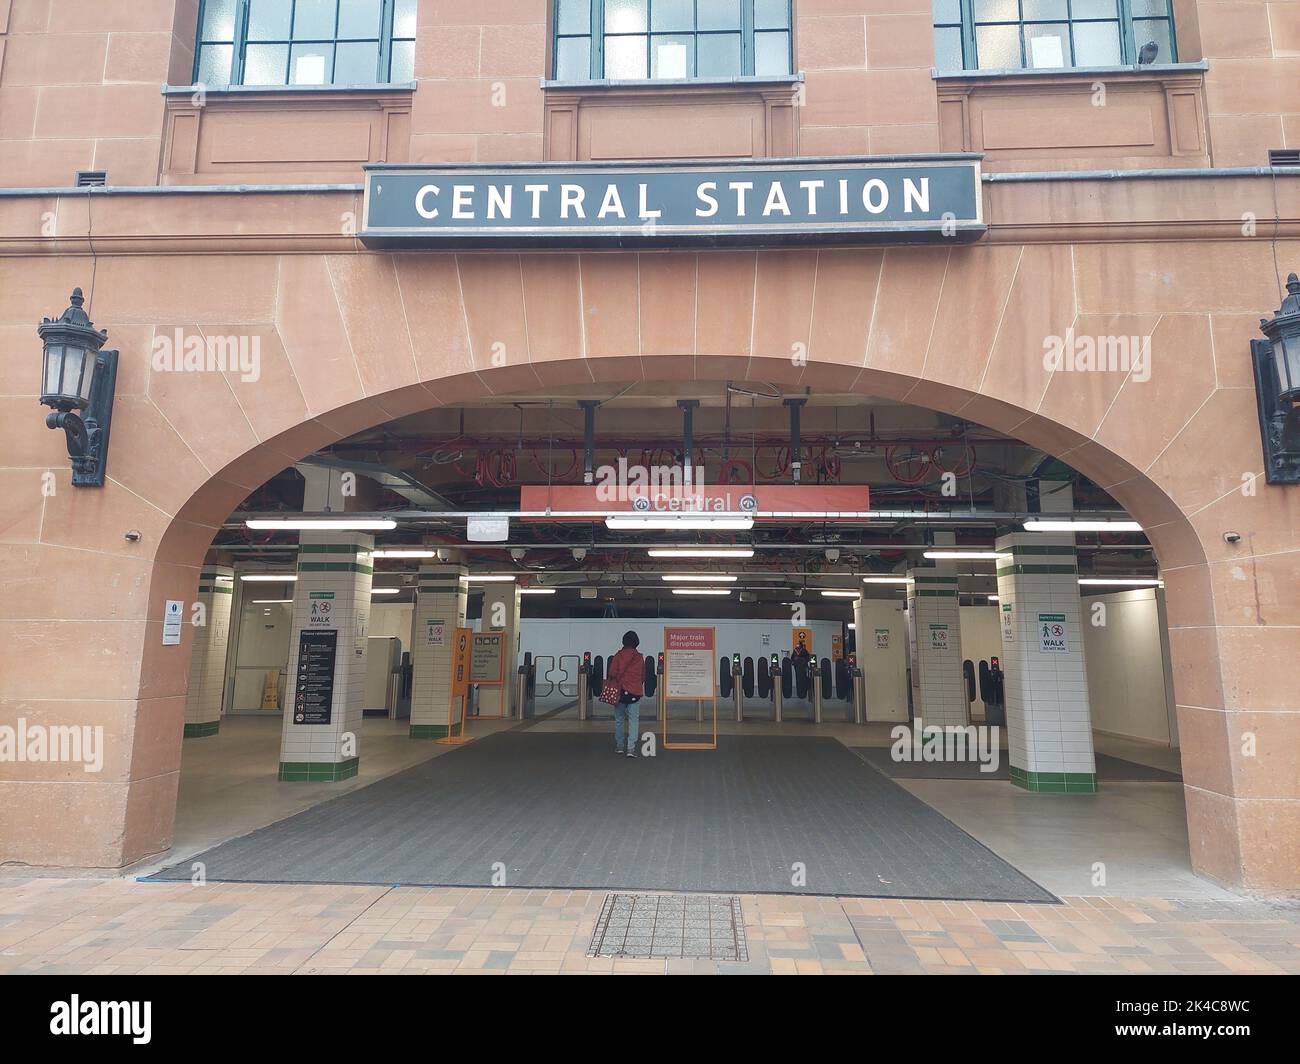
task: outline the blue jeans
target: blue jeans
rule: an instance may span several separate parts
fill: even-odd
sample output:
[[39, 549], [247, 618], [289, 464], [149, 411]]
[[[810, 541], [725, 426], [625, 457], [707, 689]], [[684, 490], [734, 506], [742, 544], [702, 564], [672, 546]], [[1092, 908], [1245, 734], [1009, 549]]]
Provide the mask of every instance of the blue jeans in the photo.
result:
[[636, 744], [639, 737], [639, 701], [626, 704], [621, 702], [614, 707], [615, 731], [615, 741], [616, 749], [634, 753]]

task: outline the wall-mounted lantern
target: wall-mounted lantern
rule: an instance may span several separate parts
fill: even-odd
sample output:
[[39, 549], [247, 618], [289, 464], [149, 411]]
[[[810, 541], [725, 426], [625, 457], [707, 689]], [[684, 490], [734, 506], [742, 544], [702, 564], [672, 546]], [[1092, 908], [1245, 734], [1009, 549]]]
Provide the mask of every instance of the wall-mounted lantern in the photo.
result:
[[70, 305], [58, 319], [45, 318], [37, 330], [44, 346], [40, 402], [54, 410], [46, 419], [47, 427], [65, 431], [74, 486], [103, 486], [104, 480], [119, 352], [101, 350], [108, 337], [107, 331], [97, 331], [83, 309], [84, 297], [81, 288], [75, 288], [72, 294]]

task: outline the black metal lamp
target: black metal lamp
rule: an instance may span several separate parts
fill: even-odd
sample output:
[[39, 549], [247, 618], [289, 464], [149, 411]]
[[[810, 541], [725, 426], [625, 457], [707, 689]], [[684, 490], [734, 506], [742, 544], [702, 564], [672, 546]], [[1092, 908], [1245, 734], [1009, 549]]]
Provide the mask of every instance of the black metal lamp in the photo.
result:
[[83, 309], [84, 299], [82, 289], [75, 288], [68, 307], [58, 319], [44, 319], [38, 329], [44, 348], [40, 402], [54, 410], [46, 419], [47, 427], [65, 431], [74, 486], [103, 486], [116, 378], [118, 352], [101, 350], [108, 337], [107, 331], [97, 331]]
[[1300, 277], [1291, 272], [1287, 282], [1287, 295], [1272, 320], [1261, 319], [1260, 328], [1268, 339], [1251, 341], [1258, 407], [1265, 461], [1265, 478], [1267, 483], [1300, 484], [1300, 393]]

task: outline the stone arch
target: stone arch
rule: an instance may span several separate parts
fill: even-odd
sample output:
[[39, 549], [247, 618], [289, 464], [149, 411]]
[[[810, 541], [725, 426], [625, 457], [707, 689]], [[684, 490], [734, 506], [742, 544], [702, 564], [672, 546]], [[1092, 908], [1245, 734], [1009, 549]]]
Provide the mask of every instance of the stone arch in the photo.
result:
[[[98, 517], [105, 541], [77, 545], [106, 552], [102, 561], [80, 559], [84, 574], [112, 587], [124, 548], [108, 541], [123, 518], [147, 525], [134, 555], [120, 624], [96, 629], [92, 605], [61, 618], [63, 644], [82, 638], [107, 665], [106, 681], [129, 743], [114, 762], [114, 793], [44, 863], [123, 864], [167, 846], [174, 809], [186, 660], [158, 639], [164, 600], [192, 596], [200, 563], [217, 527], [250, 491], [276, 472], [329, 443], [411, 412], [528, 389], [570, 394], [634, 380], [763, 382], [906, 400], [1010, 434], [1067, 462], [1108, 490], [1148, 529], [1166, 578], [1194, 867], [1227, 882], [1270, 888], [1294, 879], [1294, 867], [1269, 847], [1295, 829], [1295, 797], [1278, 781], [1286, 766], [1244, 763], [1229, 740], [1237, 722], [1272, 729], [1279, 742], [1294, 725], [1236, 711], [1275, 698], [1273, 687], [1242, 691], [1249, 648], [1217, 618], [1222, 610], [1247, 608], [1224, 591], [1222, 525], [1233, 520], [1260, 530], [1250, 563], [1285, 577], [1271, 557], [1292, 545], [1294, 494], [1271, 496], [1263, 523], [1240, 503], [1241, 473], [1262, 469], [1249, 391], [1238, 370], [1222, 381], [1213, 346], [1245, 336], [1244, 312], [1236, 306], [1228, 322], [1170, 301], [1163, 283], [1138, 296], [1115, 288], [1099, 246], [990, 245], [956, 248], [565, 254], [367, 254], [179, 257], [174, 261], [107, 257], [99, 262], [95, 317], [145, 351], [161, 336], [240, 334], [259, 337], [263, 359], [258, 382], [233, 382], [229, 376], [156, 372], [128, 363], [115, 423], [110, 488], [99, 496], [66, 492], [59, 505], [80, 528]], [[1042, 338], [1072, 332], [1149, 337], [1155, 353], [1149, 382], [1127, 371], [1067, 376], [1045, 365]], [[197, 301], [178, 297], [173, 276], [191, 266], [211, 288]], [[67, 781], [48, 780], [69, 807], [91, 809], [91, 796]], [[88, 696], [85, 676], [55, 683], [56, 698], [78, 703]], [[36, 692], [50, 656], [35, 655], [17, 691]], [[1267, 307], [1271, 295], [1234, 292], [1236, 302]], [[57, 554], [33, 550], [34, 564], [56, 566]], [[190, 306], [189, 320], [175, 325], [167, 309]], [[52, 306], [59, 283], [34, 284]], [[1255, 636], [1268, 641], [1268, 618], [1251, 621]], [[1169, 269], [1189, 268], [1177, 253]]]

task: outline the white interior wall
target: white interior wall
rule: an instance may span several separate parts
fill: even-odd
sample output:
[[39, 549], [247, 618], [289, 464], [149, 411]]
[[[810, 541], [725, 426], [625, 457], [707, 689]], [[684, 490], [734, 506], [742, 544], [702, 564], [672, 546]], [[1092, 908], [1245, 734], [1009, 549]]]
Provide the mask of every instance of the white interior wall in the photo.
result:
[[897, 600], [879, 599], [862, 599], [855, 610], [856, 620], [855, 640], [857, 659], [865, 674], [867, 686], [867, 721], [907, 721], [907, 671], [908, 665], [907, 634], [902, 595]]
[[[1095, 730], [1175, 746], [1177, 736], [1171, 736], [1172, 699], [1167, 677], [1165, 642], [1161, 609], [1155, 589], [1143, 589], [1084, 597], [1083, 630], [1092, 723]], [[1105, 605], [1104, 624], [1093, 624], [1093, 604]]]

